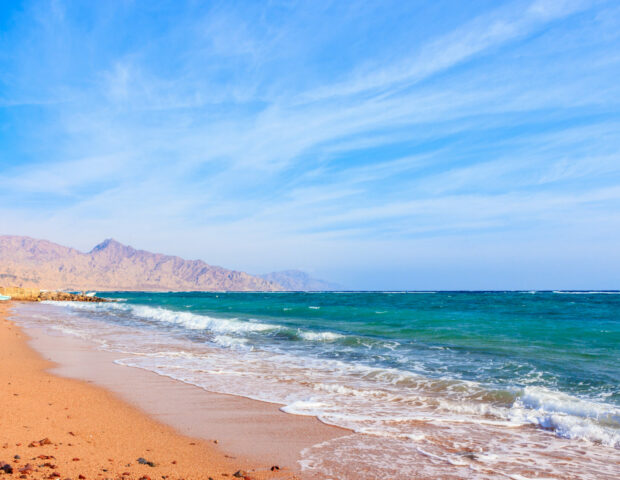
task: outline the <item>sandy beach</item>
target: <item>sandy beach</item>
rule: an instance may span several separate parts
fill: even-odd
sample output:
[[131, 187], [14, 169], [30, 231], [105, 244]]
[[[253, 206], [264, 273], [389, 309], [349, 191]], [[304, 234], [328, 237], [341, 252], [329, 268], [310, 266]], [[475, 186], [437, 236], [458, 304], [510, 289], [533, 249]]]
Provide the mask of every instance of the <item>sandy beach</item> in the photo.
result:
[[[300, 478], [295, 460], [301, 448], [342, 434], [342, 430], [323, 425], [314, 418], [285, 415], [276, 406], [232, 396], [215, 394], [141, 370], [114, 365], [104, 352], [97, 352], [79, 344], [42, 336], [29, 337], [8, 318], [11, 305], [2, 303], [0, 307], [0, 330], [4, 343], [0, 353], [0, 373], [4, 385], [0, 402], [0, 459], [6, 471], [12, 471], [14, 478], [135, 479]], [[43, 358], [28, 345], [28, 341], [36, 343], [37, 349], [56, 361], [72, 359], [72, 365], [53, 363]], [[96, 380], [98, 385], [111, 386], [106, 389], [90, 384]], [[171, 411], [182, 412], [171, 416]]]

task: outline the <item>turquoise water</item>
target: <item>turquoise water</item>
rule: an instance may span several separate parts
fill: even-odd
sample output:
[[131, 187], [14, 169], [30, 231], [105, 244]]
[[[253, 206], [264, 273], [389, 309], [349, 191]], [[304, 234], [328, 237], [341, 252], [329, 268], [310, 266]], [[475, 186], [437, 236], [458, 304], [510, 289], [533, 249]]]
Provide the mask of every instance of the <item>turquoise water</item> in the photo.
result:
[[[602, 399], [620, 406], [620, 294], [605, 293], [587, 294], [543, 292], [531, 293], [498, 292], [386, 293], [193, 293], [163, 294], [122, 292], [106, 295], [112, 298], [124, 298], [127, 304], [157, 306], [172, 310], [209, 316], [272, 324], [280, 327], [259, 332], [242, 332], [257, 347], [299, 351], [320, 358], [335, 358], [375, 366], [396, 367], [439, 378], [447, 376], [480, 382], [495, 388], [538, 385], [589, 398]], [[319, 344], [308, 342], [303, 333], [320, 336], [331, 333], [342, 336]], [[204, 329], [205, 339], [212, 335], [209, 329]]]
[[[362, 433], [336, 445], [319, 446], [304, 453], [304, 469], [345, 478], [343, 472], [364, 464], [364, 478], [382, 478], [386, 471], [400, 476], [408, 464], [402, 457], [424, 466], [427, 475], [434, 475], [438, 463], [446, 462], [455, 468], [454, 478], [614, 478], [620, 463], [620, 294], [616, 292], [438, 292], [303, 293], [159, 293], [113, 292], [104, 295], [118, 301], [104, 304], [52, 302], [56, 307], [30, 321], [94, 341], [103, 348], [130, 355], [118, 360], [119, 364], [148, 369], [207, 389], [280, 403], [286, 413], [317, 416], [324, 421]], [[548, 459], [561, 451], [575, 459], [566, 465]], [[328, 453], [340, 449], [339, 464], [327, 461]], [[523, 474], [526, 464], [530, 472], [534, 460], [536, 475]], [[462, 457], [462, 452], [476, 452], [475, 457]], [[361, 450], [368, 452], [363, 457], [350, 455]]]

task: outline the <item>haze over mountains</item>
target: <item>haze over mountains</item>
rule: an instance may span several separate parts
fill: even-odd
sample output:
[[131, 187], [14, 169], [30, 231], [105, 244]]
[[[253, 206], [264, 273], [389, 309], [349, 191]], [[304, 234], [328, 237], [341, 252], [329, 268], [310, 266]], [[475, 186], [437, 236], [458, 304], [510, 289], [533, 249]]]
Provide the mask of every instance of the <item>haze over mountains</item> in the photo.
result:
[[286, 290], [295, 291], [323, 291], [344, 290], [342, 286], [335, 283], [313, 278], [305, 272], [297, 270], [287, 270], [285, 271], [275, 272], [259, 275], [263, 279], [279, 284]]
[[[271, 279], [210, 265], [200, 260], [185, 260], [179, 257], [138, 250], [109, 238], [86, 253], [44, 240], [39, 240], [28, 237], [7, 235], [0, 237], [0, 285], [52, 289], [109, 291], [114, 290], [191, 291], [227, 290], [232, 291], [279, 291], [291, 289], [285, 273], [279, 276], [285, 285]], [[308, 290], [302, 283], [296, 282], [297, 290]]]

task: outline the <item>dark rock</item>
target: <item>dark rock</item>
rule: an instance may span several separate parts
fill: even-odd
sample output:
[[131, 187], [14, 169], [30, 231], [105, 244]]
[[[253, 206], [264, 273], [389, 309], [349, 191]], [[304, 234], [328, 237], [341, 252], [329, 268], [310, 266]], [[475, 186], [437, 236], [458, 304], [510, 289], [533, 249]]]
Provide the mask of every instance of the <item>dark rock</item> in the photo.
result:
[[137, 459], [138, 463], [145, 465], [147, 465], [151, 467], [155, 467], [155, 463], [151, 461], [145, 459], [141, 457]]
[[242, 478], [246, 476], [246, 473], [240, 469], [233, 474], [233, 476], [238, 478]]
[[272, 466], [270, 470], [272, 471], [276, 471], [280, 469], [280, 467], [276, 465]]
[[13, 459], [14, 458], [15, 459], [21, 459], [20, 455], [14, 455]]
[[9, 464], [5, 464], [0, 467], [0, 470], [4, 471], [4, 473], [8, 474], [12, 474], [13, 472], [13, 467]]
[[477, 460], [477, 457], [474, 452], [468, 451], [461, 451], [463, 452], [459, 452], [459, 455], [466, 458], [473, 460]]

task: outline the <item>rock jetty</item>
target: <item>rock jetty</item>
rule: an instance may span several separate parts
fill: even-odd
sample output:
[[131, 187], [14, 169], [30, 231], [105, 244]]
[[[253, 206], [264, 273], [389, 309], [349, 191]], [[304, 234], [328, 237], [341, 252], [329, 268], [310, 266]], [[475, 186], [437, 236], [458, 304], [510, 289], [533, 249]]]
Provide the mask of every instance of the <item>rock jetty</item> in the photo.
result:
[[88, 296], [84, 294], [77, 294], [60, 291], [48, 291], [31, 288], [9, 287], [0, 287], [0, 295], [5, 295], [10, 296], [12, 300], [21, 301], [38, 302], [47, 300], [58, 301], [70, 301], [93, 302], [106, 302], [109, 300], [94, 296]]

